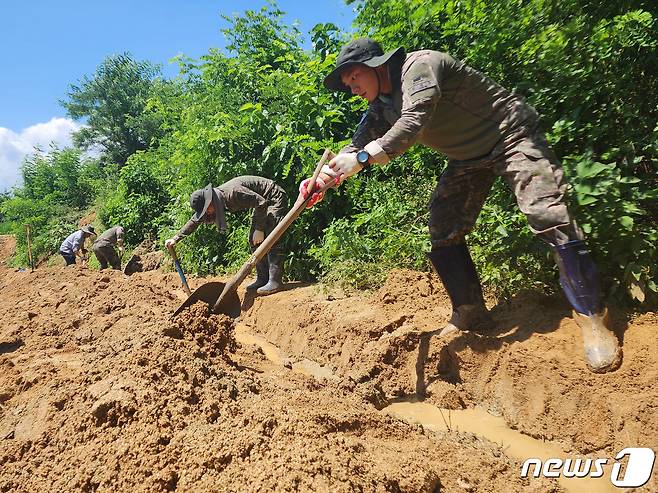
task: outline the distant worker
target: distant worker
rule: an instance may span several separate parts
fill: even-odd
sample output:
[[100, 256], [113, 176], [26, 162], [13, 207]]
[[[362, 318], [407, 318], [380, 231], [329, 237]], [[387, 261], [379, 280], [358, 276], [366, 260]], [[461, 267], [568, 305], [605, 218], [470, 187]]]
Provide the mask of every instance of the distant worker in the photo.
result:
[[[224, 233], [226, 229], [225, 210], [232, 212], [254, 208], [249, 236], [249, 243], [252, 253], [257, 248], [286, 215], [288, 202], [285, 191], [272, 180], [256, 176], [238, 176], [215, 188], [211, 184], [192, 193], [190, 199], [190, 206], [196, 211], [192, 217], [173, 238], [167, 239], [164, 245], [168, 248], [193, 232], [202, 222], [210, 224], [214, 223], [220, 232]], [[269, 294], [279, 291], [282, 287], [284, 253], [281, 246], [277, 242], [263, 259], [256, 265], [257, 277], [254, 283], [247, 286], [247, 290], [257, 290], [257, 294]]]
[[115, 226], [102, 233], [93, 244], [92, 249], [100, 264], [100, 269], [102, 270], [108, 267], [108, 262], [114, 270], [121, 270], [121, 263], [120, 258], [113, 245], [118, 245], [119, 254], [123, 254], [124, 250], [124, 228], [121, 226]]
[[60, 247], [60, 253], [64, 259], [67, 266], [76, 264], [76, 257], [82, 257], [88, 252], [84, 247], [84, 243], [87, 238], [97, 235], [96, 234], [92, 225], [88, 225], [70, 234], [62, 243]]

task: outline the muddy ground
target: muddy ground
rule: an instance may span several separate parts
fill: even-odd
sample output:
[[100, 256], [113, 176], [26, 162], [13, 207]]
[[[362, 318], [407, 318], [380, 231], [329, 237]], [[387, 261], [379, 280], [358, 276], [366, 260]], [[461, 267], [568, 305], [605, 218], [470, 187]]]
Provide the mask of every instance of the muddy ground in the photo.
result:
[[[610, 457], [629, 445], [658, 449], [658, 317], [654, 312], [634, 318], [613, 310], [614, 327], [623, 341], [624, 363], [612, 374], [594, 375], [585, 368], [578, 329], [562, 299], [526, 295], [492, 308], [496, 324], [487, 335], [463, 334], [440, 338], [431, 334], [449, 314], [449, 302], [439, 283], [430, 274], [396, 270], [378, 292], [361, 296], [347, 296], [293, 283], [283, 293], [252, 299], [241, 292], [244, 316], [236, 323], [197, 304], [174, 320], [169, 317], [185, 298], [177, 273], [154, 271], [125, 276], [121, 272], [59, 266], [19, 271], [0, 265], [0, 491], [259, 491], [550, 492], [565, 491], [554, 479], [520, 478], [521, 459], [509, 456], [506, 447], [462, 430], [439, 431], [391, 417], [384, 409], [391, 401], [414, 397], [446, 409], [480, 408], [503, 418], [510, 428], [557, 446], [571, 456]], [[236, 341], [238, 332], [251, 334], [278, 346], [287, 357], [272, 361], [258, 345]], [[306, 359], [321, 365], [327, 379], [297, 371]], [[0, 237], [0, 262], [11, 253], [11, 238]], [[658, 473], [654, 472], [647, 485], [637, 491], [658, 491]], [[188, 279], [192, 290], [208, 280]]]

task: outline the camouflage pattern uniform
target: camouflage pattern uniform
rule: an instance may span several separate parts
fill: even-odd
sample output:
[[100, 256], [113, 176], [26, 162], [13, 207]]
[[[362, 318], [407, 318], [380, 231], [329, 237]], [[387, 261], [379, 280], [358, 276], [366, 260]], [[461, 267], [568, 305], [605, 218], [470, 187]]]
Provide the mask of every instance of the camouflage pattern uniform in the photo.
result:
[[531, 230], [552, 245], [561, 245], [584, 236], [568, 212], [563, 198], [567, 187], [559, 161], [548, 146], [539, 126], [537, 112], [518, 95], [508, 91], [484, 75], [444, 53], [427, 50], [408, 53], [401, 67], [390, 63], [389, 70], [394, 90], [390, 96], [382, 95], [370, 104], [350, 144], [340, 152], [355, 152], [375, 140], [381, 151], [372, 155], [375, 162], [384, 163], [404, 152], [414, 144], [420, 143], [448, 155], [449, 161], [431, 197], [429, 227], [433, 249], [464, 243], [464, 237], [473, 227], [496, 176], [502, 176], [515, 194], [519, 207], [527, 217]]
[[92, 249], [100, 264], [100, 269], [104, 269], [108, 266], [108, 262], [114, 270], [121, 270], [121, 264], [120, 259], [113, 246], [120, 240], [123, 240], [124, 230], [122, 226], [116, 226], [107, 230], [102, 234], [98, 238], [92, 245]]
[[[220, 210], [223, 214], [223, 209], [233, 212], [248, 209], [254, 209], [252, 216], [252, 222], [249, 237], [250, 246], [255, 250], [252, 240], [254, 230], [264, 231], [266, 237], [277, 226], [287, 213], [287, 196], [284, 190], [273, 181], [264, 177], [246, 175], [233, 178], [215, 189], [217, 196], [221, 198], [224, 207]], [[174, 238], [177, 241], [191, 234], [201, 223], [196, 221], [192, 218], [185, 224]], [[281, 247], [278, 242], [272, 247], [270, 254], [281, 254]]]

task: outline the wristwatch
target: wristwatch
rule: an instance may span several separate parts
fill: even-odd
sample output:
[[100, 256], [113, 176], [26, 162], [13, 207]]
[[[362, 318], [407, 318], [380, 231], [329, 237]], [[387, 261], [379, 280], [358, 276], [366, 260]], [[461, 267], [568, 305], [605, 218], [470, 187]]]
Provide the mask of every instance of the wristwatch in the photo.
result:
[[369, 152], [364, 149], [357, 151], [356, 156], [357, 162], [363, 166], [364, 167], [368, 165], [369, 164], [369, 160], [371, 156]]

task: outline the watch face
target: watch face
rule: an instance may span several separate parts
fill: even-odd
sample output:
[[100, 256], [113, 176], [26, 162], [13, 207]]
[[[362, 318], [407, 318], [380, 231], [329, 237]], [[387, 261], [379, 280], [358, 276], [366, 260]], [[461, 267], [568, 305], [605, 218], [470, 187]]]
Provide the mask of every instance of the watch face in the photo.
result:
[[362, 164], [366, 164], [367, 163], [370, 156], [368, 152], [366, 150], [362, 150], [357, 153], [357, 161]]

